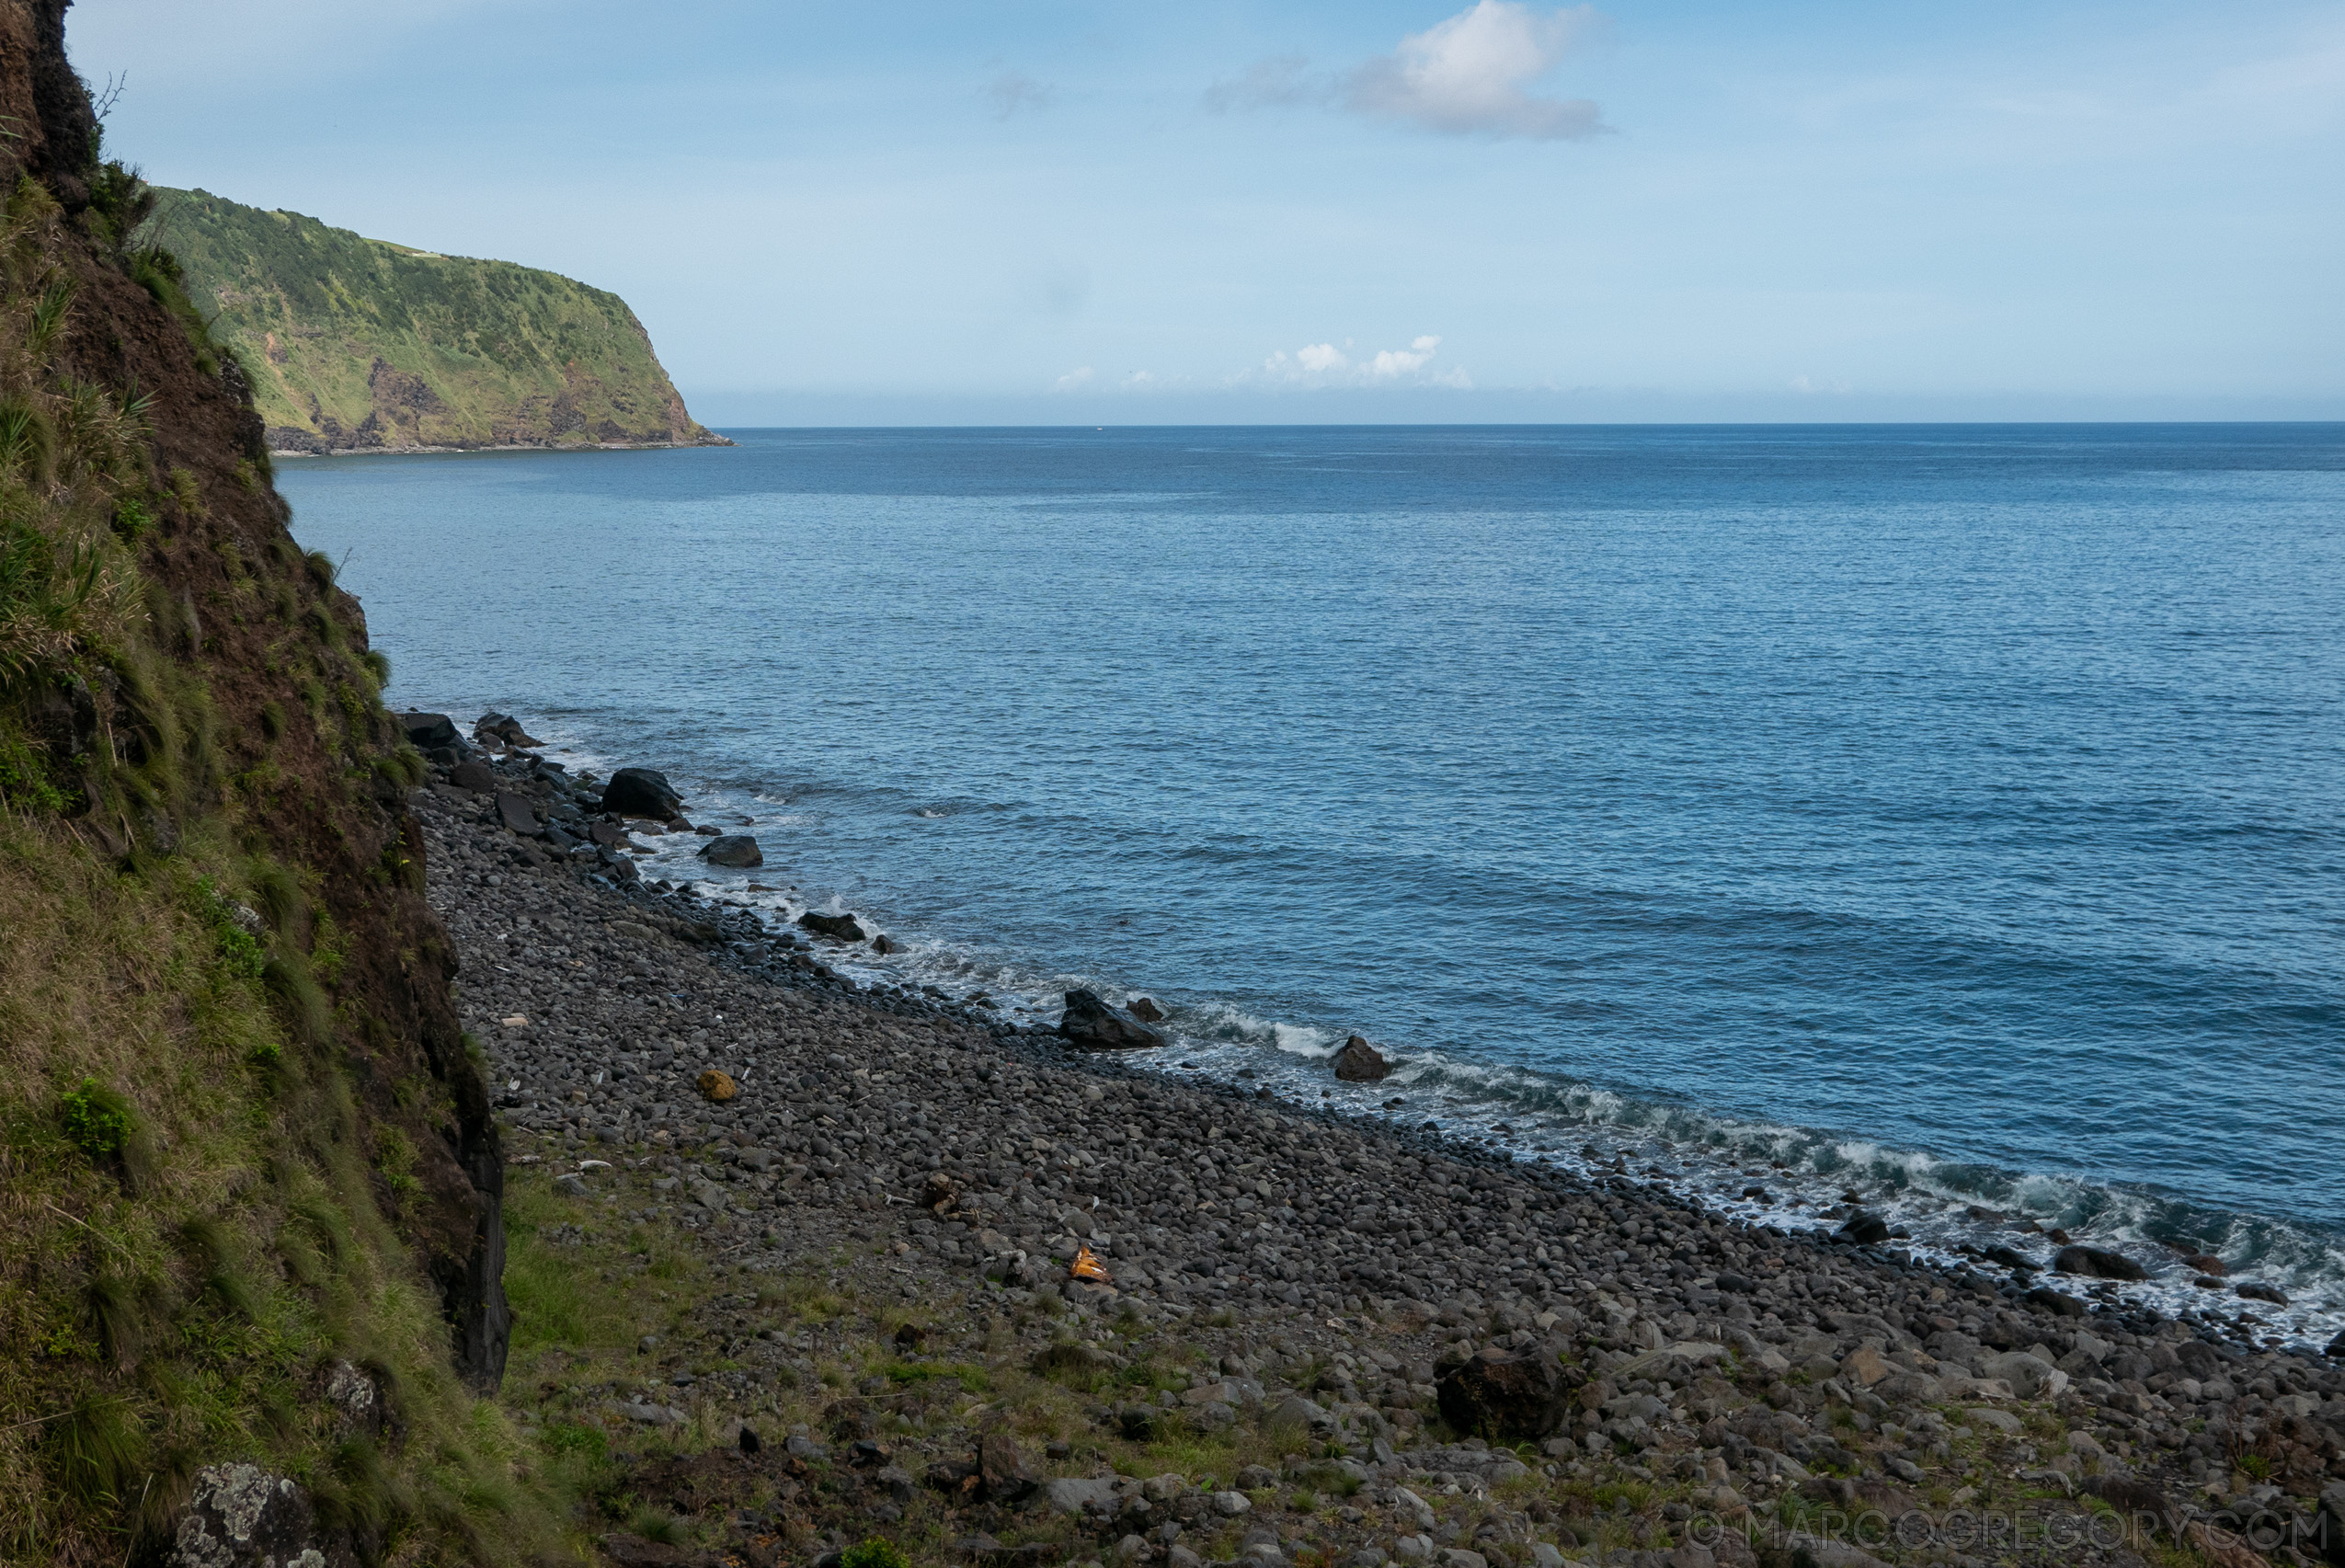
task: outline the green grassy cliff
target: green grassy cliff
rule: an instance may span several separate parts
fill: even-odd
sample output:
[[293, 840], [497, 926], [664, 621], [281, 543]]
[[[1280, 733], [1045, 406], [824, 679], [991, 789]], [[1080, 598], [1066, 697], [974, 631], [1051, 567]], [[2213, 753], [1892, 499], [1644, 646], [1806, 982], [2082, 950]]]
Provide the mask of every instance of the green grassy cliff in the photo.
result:
[[499, 261], [448, 257], [364, 237], [301, 214], [247, 207], [204, 192], [163, 190], [148, 233], [180, 260], [187, 292], [246, 368], [272, 449], [281, 452], [509, 446], [722, 444], [689, 416], [637, 318], [619, 296], [555, 274]]
[[387, 667], [327, 561], [295, 547], [242, 361], [211, 338], [169, 253], [141, 243], [148, 195], [131, 169], [101, 157], [95, 115], [63, 52], [64, 0], [0, 0], [0, 1565], [258, 1562], [200, 1546], [224, 1499], [301, 1514], [284, 1528], [330, 1542], [332, 1562], [531, 1562], [565, 1516], [494, 1402], [507, 1356], [501, 1150], [486, 1085], [450, 996], [455, 955], [423, 897], [423, 852], [406, 800], [424, 766], [378, 695]]

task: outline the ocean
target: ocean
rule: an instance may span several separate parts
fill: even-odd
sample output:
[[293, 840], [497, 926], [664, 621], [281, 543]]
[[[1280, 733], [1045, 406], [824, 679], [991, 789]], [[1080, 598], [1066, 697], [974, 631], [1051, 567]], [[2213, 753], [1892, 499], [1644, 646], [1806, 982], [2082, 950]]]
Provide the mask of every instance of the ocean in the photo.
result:
[[[661, 766], [700, 821], [757, 834], [763, 871], [712, 871], [675, 840], [644, 871], [773, 910], [864, 912], [909, 950], [841, 966], [873, 981], [989, 995], [1014, 1019], [1049, 1022], [1067, 986], [1157, 1000], [1179, 1036], [1161, 1062], [1504, 1145], [1521, 1158], [1627, 1170], [1751, 1216], [1806, 1227], [1853, 1191], [1934, 1253], [2015, 1239], [2015, 1220], [2128, 1250], [2156, 1271], [2140, 1295], [2301, 1342], [2345, 1328], [2345, 426], [2198, 426], [734, 430], [735, 449], [280, 460], [298, 539], [336, 557], [393, 665], [395, 705], [516, 714], [573, 767]], [[2206, 1250], [2292, 1298], [2285, 1309], [2195, 1287], [2179, 1252]], [[1381, 1085], [1335, 1084], [1323, 1058], [1356, 1031], [1405, 1064]]]

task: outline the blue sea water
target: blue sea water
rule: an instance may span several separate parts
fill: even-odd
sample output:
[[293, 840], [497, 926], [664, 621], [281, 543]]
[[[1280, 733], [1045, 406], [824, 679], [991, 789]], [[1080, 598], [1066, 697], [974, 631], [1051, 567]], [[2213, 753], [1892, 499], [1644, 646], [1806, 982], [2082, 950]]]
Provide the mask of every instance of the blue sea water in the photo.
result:
[[[708, 879], [744, 902], [864, 910], [912, 950], [862, 973], [996, 997], [1043, 1020], [1070, 982], [1167, 1003], [1183, 1042], [1168, 1059], [1485, 1136], [1565, 1164], [1613, 1161], [1803, 1224], [1851, 1185], [1938, 1246], [1982, 1239], [1977, 1203], [2158, 1258], [2204, 1246], [2296, 1299], [2257, 1312], [2276, 1334], [2327, 1336], [2345, 1310], [2345, 431], [2344, 426], [738, 430], [736, 449], [282, 461], [299, 539], [342, 560], [406, 706], [514, 712], [580, 764], [665, 766], [704, 822], [755, 820], [765, 872], [709, 872], [676, 839], [648, 874]], [[1386, 1085], [1337, 1088], [1317, 1059], [1356, 1030], [1411, 1063]], [[2236, 1313], [2163, 1263], [2152, 1295]]]

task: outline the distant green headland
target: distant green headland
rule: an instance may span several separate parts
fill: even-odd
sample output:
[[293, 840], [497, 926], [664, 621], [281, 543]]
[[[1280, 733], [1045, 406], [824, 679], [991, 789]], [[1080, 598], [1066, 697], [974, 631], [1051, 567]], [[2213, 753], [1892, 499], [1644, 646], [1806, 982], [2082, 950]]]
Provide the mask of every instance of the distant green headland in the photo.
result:
[[247, 207], [199, 190], [159, 189], [154, 235], [179, 258], [189, 296], [213, 320], [212, 336], [239, 352], [275, 451], [287, 452], [726, 443], [691, 418], [641, 324], [621, 297], [559, 275], [505, 262], [445, 256], [362, 236], [301, 214]]

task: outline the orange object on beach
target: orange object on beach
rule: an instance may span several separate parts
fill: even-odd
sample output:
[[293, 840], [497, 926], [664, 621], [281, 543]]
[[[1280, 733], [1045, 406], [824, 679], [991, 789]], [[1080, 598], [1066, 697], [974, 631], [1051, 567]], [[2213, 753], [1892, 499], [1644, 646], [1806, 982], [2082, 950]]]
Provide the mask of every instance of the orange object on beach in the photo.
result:
[[1090, 1252], [1087, 1245], [1079, 1245], [1078, 1253], [1070, 1265], [1071, 1277], [1104, 1283], [1110, 1282], [1112, 1276]]

